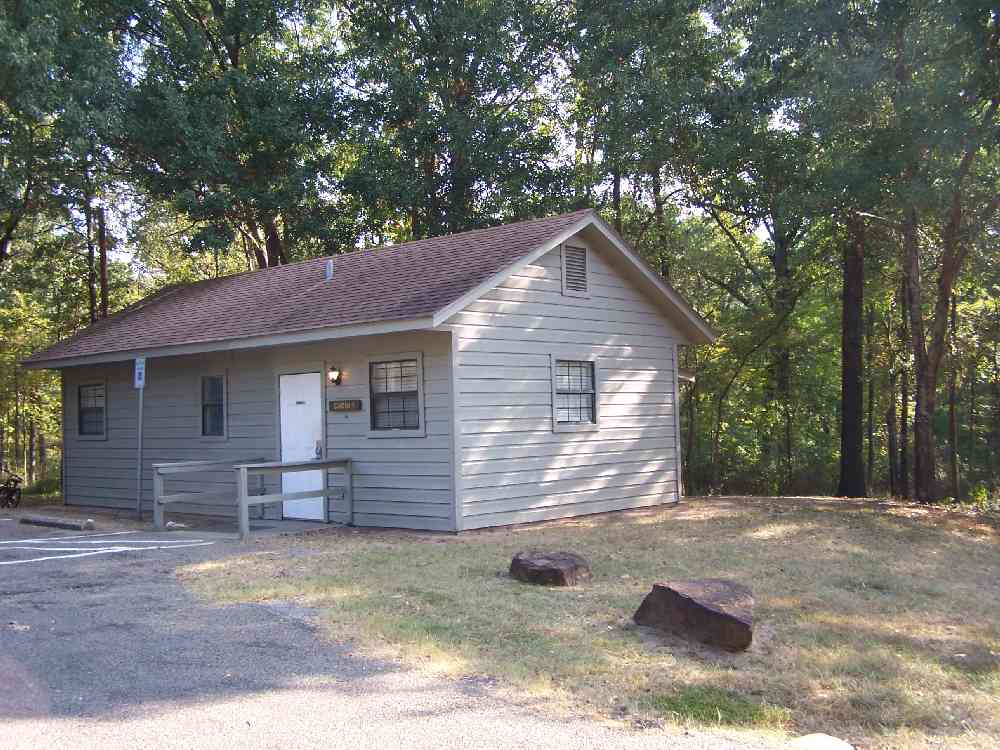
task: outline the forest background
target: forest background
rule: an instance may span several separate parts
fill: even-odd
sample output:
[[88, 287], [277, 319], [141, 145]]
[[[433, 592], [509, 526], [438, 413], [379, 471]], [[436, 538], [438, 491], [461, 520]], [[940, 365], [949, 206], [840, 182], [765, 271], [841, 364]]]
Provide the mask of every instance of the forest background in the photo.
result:
[[687, 493], [888, 495], [995, 503], [1000, 487], [1000, 31], [995, 4], [966, 0], [823, 1], [429, 0], [396, 3], [350, 0], [0, 0], [0, 458], [42, 491], [59, 485], [59, 376], [17, 366], [30, 353], [167, 285], [591, 206], [596, 207], [721, 334], [716, 344], [684, 352], [682, 365], [696, 373], [681, 401]]

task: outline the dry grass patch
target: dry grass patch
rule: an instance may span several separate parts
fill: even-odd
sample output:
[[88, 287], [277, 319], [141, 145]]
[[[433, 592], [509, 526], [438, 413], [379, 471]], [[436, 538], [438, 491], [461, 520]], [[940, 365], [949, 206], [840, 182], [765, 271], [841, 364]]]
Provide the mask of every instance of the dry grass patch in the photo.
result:
[[[219, 602], [290, 600], [322, 609], [322, 622], [332, 638], [350, 640], [369, 652], [450, 673], [490, 675], [512, 690], [607, 717], [757, 730], [825, 731], [869, 747], [996, 747], [1000, 734], [1000, 536], [988, 520], [913, 512], [904, 507], [811, 499], [715, 498], [654, 510], [452, 536], [335, 529], [312, 535], [261, 543], [260, 551], [244, 557], [189, 568], [181, 574], [199, 592]], [[638, 628], [629, 619], [653, 581], [681, 577], [729, 577], [754, 588], [757, 626], [754, 646], [745, 655], [724, 654]], [[572, 550], [591, 560], [594, 579], [574, 589], [545, 589], [515, 582], [504, 574], [513, 553], [534, 547]]]

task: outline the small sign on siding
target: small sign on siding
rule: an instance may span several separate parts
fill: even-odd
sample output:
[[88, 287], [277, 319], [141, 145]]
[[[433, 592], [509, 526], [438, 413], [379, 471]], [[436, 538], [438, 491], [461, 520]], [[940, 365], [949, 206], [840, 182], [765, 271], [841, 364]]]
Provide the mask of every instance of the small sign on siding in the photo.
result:
[[144, 388], [146, 376], [146, 357], [137, 357], [134, 361], [134, 388], [140, 390]]
[[329, 403], [329, 410], [332, 412], [350, 412], [361, 411], [363, 408], [362, 400], [358, 399], [342, 399], [338, 400], [331, 400]]

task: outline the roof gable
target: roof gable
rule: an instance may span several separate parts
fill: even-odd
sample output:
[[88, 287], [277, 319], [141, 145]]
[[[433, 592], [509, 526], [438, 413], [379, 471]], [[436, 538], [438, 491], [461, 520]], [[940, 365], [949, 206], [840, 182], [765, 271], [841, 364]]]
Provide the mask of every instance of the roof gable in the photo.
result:
[[681, 295], [674, 290], [623, 238], [594, 211], [589, 211], [580, 216], [578, 221], [533, 250], [434, 314], [433, 321], [435, 326], [440, 325], [513, 275], [578, 234], [598, 240], [618, 262], [627, 279], [644, 292], [651, 301], [656, 304], [691, 344], [712, 343], [717, 335]]

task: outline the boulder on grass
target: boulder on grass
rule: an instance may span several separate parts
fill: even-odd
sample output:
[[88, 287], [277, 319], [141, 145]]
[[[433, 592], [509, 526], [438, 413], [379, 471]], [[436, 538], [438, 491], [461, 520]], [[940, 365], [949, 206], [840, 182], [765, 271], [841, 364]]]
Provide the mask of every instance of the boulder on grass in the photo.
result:
[[524, 582], [541, 585], [562, 586], [571, 586], [584, 579], [588, 579], [591, 574], [588, 562], [580, 556], [570, 552], [560, 551], [556, 552], [522, 551], [513, 556], [510, 566], [509, 573], [511, 577]]
[[751, 645], [753, 622], [753, 595], [748, 587], [731, 581], [719, 579], [698, 579], [656, 583], [635, 613], [633, 619], [638, 624], [652, 627], [677, 634], [730, 651], [743, 651]]

